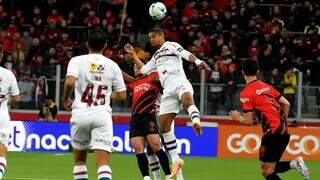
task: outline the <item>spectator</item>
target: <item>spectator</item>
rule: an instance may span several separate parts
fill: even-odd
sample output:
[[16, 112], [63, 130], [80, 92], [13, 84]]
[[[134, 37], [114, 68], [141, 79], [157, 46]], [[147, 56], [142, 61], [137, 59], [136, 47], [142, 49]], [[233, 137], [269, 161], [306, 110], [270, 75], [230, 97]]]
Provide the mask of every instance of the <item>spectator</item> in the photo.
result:
[[116, 23], [116, 19], [113, 15], [112, 11], [108, 10], [107, 12], [106, 10], [105, 17], [102, 21], [103, 26], [106, 27], [108, 25], [115, 25]]
[[21, 99], [18, 106], [21, 109], [28, 109], [32, 108], [32, 105], [33, 97], [35, 89], [35, 85], [33, 81], [31, 79], [31, 72], [32, 71], [28, 70], [27, 71], [26, 70], [22, 76], [22, 79], [18, 82], [18, 86], [21, 92], [20, 93]]
[[288, 55], [287, 52], [287, 48], [284, 46], [282, 46], [277, 54], [276, 53], [275, 61], [277, 69], [282, 73], [285, 73], [285, 68], [289, 66], [292, 66], [291, 60]]
[[33, 10], [33, 14], [32, 23], [38, 26], [42, 25], [43, 21], [42, 22], [42, 18], [40, 14], [41, 12], [39, 8], [35, 6]]
[[273, 68], [273, 70], [271, 72], [271, 78], [269, 83], [269, 81], [265, 81], [270, 84], [277, 90], [279, 91], [277, 92], [283, 92], [282, 84], [283, 74], [280, 73], [277, 68]]
[[45, 76], [41, 76], [38, 80], [36, 85], [35, 98], [36, 107], [42, 107], [42, 106], [45, 102], [46, 98], [48, 94], [48, 89], [47, 78]]
[[286, 99], [290, 102], [291, 106], [290, 105], [289, 117], [294, 117], [294, 113], [295, 99], [296, 87], [297, 83], [297, 79], [292, 67], [290, 66], [288, 66], [283, 77], [282, 83], [283, 89], [283, 94]]
[[230, 110], [235, 109], [234, 104], [235, 100], [235, 96], [238, 89], [239, 77], [239, 75], [236, 70], [236, 65], [234, 64], [230, 64], [230, 65], [228, 68], [228, 73], [227, 71], [226, 77], [227, 85], [225, 89], [226, 101], [226, 106], [227, 112], [232, 111]]
[[68, 17], [66, 21], [68, 26], [74, 26], [79, 25], [79, 21], [77, 15], [76, 17], [74, 11], [70, 11], [68, 14]]
[[61, 25], [62, 22], [65, 21], [62, 15], [60, 15], [57, 9], [52, 9], [51, 12], [50, 16], [49, 14], [47, 18], [47, 23], [49, 24], [53, 24], [52, 23], [57, 25]]
[[99, 26], [100, 24], [100, 19], [97, 15], [96, 17], [96, 12], [92, 10], [90, 10], [87, 17], [84, 19], [84, 25], [85, 23], [88, 27], [92, 27]]
[[208, 113], [215, 115], [217, 115], [217, 112], [222, 99], [223, 92], [223, 88], [224, 88], [222, 84], [224, 83], [223, 75], [220, 70], [219, 64], [218, 63], [213, 61], [213, 59], [212, 59], [210, 60], [209, 61], [209, 65], [210, 65], [212, 69], [211, 73], [209, 77], [208, 83], [210, 84], [209, 87], [209, 97], [211, 104], [211, 111]]
[[257, 60], [258, 58], [258, 56], [260, 52], [260, 47], [258, 46], [259, 44], [257, 43], [259, 43], [257, 38], [256, 38], [252, 40], [251, 45], [248, 49], [248, 58], [251, 59]]
[[310, 72], [311, 74], [310, 68], [305, 59], [300, 57], [296, 59], [297, 63], [297, 69], [301, 72], [303, 73], [302, 86], [303, 84], [302, 91], [302, 97], [303, 103], [302, 107], [303, 107], [302, 111], [305, 113], [308, 113], [309, 109], [308, 96], [307, 98], [308, 90], [310, 88], [306, 87], [310, 85]]
[[21, 63], [19, 62], [24, 63], [25, 63], [25, 57], [26, 59], [24, 51], [22, 50], [22, 46], [21, 42], [18, 42], [16, 48], [13, 50], [12, 55], [13, 56], [13, 60], [15, 63], [16, 64]]
[[58, 121], [56, 119], [57, 111], [57, 107], [53, 99], [51, 98], [50, 98], [46, 100], [41, 107], [39, 114], [39, 121], [47, 121], [54, 122]]

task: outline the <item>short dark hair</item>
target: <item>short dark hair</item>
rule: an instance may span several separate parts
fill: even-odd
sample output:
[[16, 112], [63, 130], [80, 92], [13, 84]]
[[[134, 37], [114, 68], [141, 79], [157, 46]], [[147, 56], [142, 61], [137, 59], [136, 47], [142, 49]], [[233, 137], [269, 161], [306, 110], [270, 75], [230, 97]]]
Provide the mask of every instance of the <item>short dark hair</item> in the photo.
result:
[[97, 52], [103, 50], [105, 46], [106, 42], [106, 36], [104, 32], [102, 30], [98, 29], [96, 30], [94, 30], [89, 33], [89, 36], [87, 41], [89, 48], [93, 51]]
[[160, 28], [159, 28], [155, 27], [157, 28], [153, 28], [149, 30], [149, 33], [152, 33], [150, 32], [160, 34], [164, 34], [164, 31]]
[[242, 64], [242, 69], [245, 75], [252, 76], [258, 75], [257, 74], [259, 69], [259, 65], [257, 61], [255, 60], [245, 60]]

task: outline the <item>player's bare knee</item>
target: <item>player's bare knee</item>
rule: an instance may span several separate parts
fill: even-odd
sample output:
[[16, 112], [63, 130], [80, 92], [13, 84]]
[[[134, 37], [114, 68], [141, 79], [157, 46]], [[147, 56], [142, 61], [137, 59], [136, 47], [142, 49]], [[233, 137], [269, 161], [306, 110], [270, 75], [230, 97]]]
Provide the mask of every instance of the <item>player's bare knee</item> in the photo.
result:
[[142, 146], [134, 146], [134, 149], [136, 154], [140, 154], [144, 152], [144, 147]]
[[152, 142], [150, 143], [149, 141], [149, 144], [153, 152], [156, 152], [160, 150], [161, 149], [160, 142]]
[[192, 94], [190, 92], [186, 92], [182, 94], [181, 99], [183, 106], [183, 107], [187, 109], [190, 105], [194, 105], [194, 102]]
[[171, 131], [171, 126], [164, 125], [166, 126], [161, 126], [160, 129], [161, 134], [162, 133], [166, 133]]

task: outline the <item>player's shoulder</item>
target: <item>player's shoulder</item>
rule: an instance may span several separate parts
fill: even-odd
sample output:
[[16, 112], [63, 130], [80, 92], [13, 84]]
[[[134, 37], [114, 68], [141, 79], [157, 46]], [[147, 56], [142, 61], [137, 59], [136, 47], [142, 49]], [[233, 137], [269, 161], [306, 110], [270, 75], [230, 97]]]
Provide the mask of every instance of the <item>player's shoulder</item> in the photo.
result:
[[174, 48], [182, 47], [181, 46], [179, 43], [170, 41], [166, 41], [164, 44], [164, 46]]
[[0, 73], [9, 77], [14, 78], [15, 78], [15, 76], [13, 72], [12, 71], [2, 67], [0, 67]]

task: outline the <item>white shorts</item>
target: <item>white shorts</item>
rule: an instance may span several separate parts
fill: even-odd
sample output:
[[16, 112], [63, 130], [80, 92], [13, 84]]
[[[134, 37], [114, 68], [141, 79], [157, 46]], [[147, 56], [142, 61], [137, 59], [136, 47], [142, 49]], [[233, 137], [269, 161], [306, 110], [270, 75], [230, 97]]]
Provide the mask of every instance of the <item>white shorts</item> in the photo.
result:
[[88, 111], [73, 113], [70, 120], [71, 128], [71, 143], [74, 148], [79, 150], [83, 150], [87, 149], [91, 146], [92, 149], [104, 150], [110, 153], [112, 149], [113, 127], [111, 113], [105, 110], [92, 110]]
[[5, 117], [2, 117], [0, 120], [0, 143], [4, 145], [7, 149], [9, 145], [10, 135], [11, 133], [10, 118], [9, 116]]
[[159, 114], [162, 115], [162, 114], [175, 113], [177, 114], [180, 110], [182, 106], [181, 98], [182, 94], [186, 92], [190, 92], [193, 96], [194, 90], [193, 92], [193, 88], [189, 81], [186, 79], [177, 79], [176, 81], [177, 82], [171, 83], [165, 87], [164, 86], [163, 94], [160, 105], [160, 110]]

